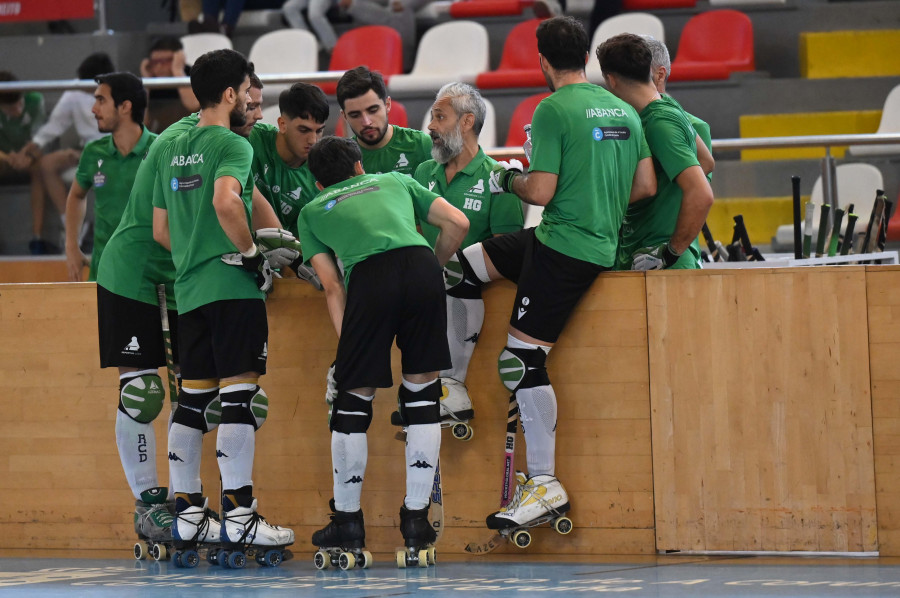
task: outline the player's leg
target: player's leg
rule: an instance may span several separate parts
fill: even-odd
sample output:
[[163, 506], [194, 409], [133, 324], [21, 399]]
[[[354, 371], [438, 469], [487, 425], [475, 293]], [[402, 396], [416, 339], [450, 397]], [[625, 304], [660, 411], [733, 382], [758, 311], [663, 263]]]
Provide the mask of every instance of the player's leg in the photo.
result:
[[35, 161], [28, 170], [30, 178], [30, 196], [32, 211], [32, 239], [29, 243], [29, 249], [31, 254], [48, 254], [52, 249], [46, 241], [42, 239], [45, 208], [45, 189], [39, 161]]

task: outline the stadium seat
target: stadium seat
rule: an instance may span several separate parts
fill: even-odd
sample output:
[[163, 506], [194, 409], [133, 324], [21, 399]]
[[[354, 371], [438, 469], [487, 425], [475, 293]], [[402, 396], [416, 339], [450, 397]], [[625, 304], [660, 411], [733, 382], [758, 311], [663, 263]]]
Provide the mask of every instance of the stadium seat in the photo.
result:
[[683, 28], [677, 53], [672, 63], [671, 81], [719, 80], [729, 78], [732, 72], [755, 70], [753, 27], [750, 19], [746, 14], [734, 10], [727, 9], [704, 12], [692, 17]]
[[[408, 115], [405, 106], [398, 101], [391, 99], [391, 109], [388, 115], [388, 120], [389, 124], [396, 125], [402, 127], [408, 127]], [[335, 129], [335, 136], [342, 137], [351, 135], [352, 131], [347, 131], [348, 134], [345, 135], [345, 119], [339, 117]]]
[[609, 38], [622, 33], [631, 33], [641, 35], [649, 35], [661, 42], [665, 42], [665, 36], [664, 25], [661, 19], [652, 14], [643, 12], [632, 12], [617, 15], [604, 20], [594, 32], [590, 48], [590, 53], [586, 69], [586, 74], [589, 81], [600, 85], [603, 81], [600, 65], [595, 53], [598, 46]]
[[[349, 30], [339, 37], [331, 56], [328, 70], [335, 71], [343, 71], [363, 65], [374, 71], [378, 71], [383, 75], [385, 83], [389, 83], [390, 77], [403, 72], [403, 56], [401, 36], [394, 28], [381, 25], [366, 25]], [[335, 94], [338, 82], [323, 82], [318, 84], [326, 94]]]
[[[497, 146], [496, 119], [496, 112], [493, 104], [490, 100], [483, 98], [485, 105], [485, 120], [479, 138], [479, 145], [486, 150]], [[428, 133], [428, 126], [431, 120], [430, 108], [424, 115], [421, 131]]]
[[498, 70], [483, 72], [477, 76], [476, 84], [479, 89], [492, 89], [514, 87], [542, 87], [546, 85], [546, 81], [540, 67], [535, 32], [541, 20], [536, 18], [517, 24], [506, 37]]
[[212, 50], [225, 49], [233, 49], [232, 40], [225, 35], [218, 33], [198, 33], [182, 36], [180, 39], [184, 49], [186, 64], [191, 65], [202, 55]]
[[765, 5], [786, 4], [787, 0], [709, 0], [710, 6], [726, 6], [749, 5]]
[[[882, 134], [895, 133], [900, 133], [900, 85], [896, 85], [889, 93], [887, 97], [883, 108], [880, 122], [876, 133]], [[885, 145], [853, 146], [848, 149], [848, 154], [855, 156], [876, 156], [896, 154], [900, 154], [900, 144]]]
[[624, 11], [631, 11], [654, 10], [673, 8], [693, 8], [696, 4], [696, 0], [624, 0], [622, 7]]
[[420, 40], [413, 68], [409, 74], [398, 74], [390, 79], [390, 92], [425, 91], [436, 91], [444, 84], [451, 81], [474, 82], [478, 74], [489, 69], [489, 41], [488, 32], [485, 26], [474, 21], [451, 21], [436, 25], [427, 30]]
[[[248, 58], [254, 65], [256, 74], [299, 73], [310, 73], [318, 71], [318, 43], [316, 37], [309, 31], [297, 29], [282, 29], [263, 34], [254, 42], [250, 50]], [[264, 86], [264, 95], [268, 98], [276, 98], [281, 91], [289, 87], [289, 84], [269, 84]]]
[[533, 114], [537, 106], [542, 100], [550, 95], [550, 91], [533, 95], [526, 98], [519, 103], [514, 110], [510, 119], [509, 129], [506, 139], [505, 145], [511, 147], [517, 147], [522, 146], [526, 139], [524, 129], [524, 125], [531, 123]]
[[[845, 209], [850, 204], [854, 204], [854, 211], [859, 217], [855, 230], [856, 234], [863, 231], [868, 222], [874, 202], [877, 190], [884, 189], [883, 175], [877, 167], [866, 163], [847, 163], [836, 166], [837, 192], [837, 198], [839, 206]], [[781, 249], [786, 248], [793, 249], [793, 224], [786, 224], [778, 227], [773, 243], [775, 247]], [[814, 184], [810, 199], [816, 205], [817, 215], [819, 207], [823, 201], [822, 177], [820, 175]], [[818, 220], [814, 219], [815, 227], [812, 234], [815, 240], [818, 228]], [[801, 231], [805, 233], [805, 223], [801, 222]], [[846, 227], [846, 217], [842, 226]]]
[[532, 2], [526, 2], [522, 0], [463, 0], [453, 2], [449, 8], [449, 13], [451, 17], [459, 19], [466, 19], [486, 17], [505, 16], [514, 16], [521, 15], [524, 6], [532, 4]]

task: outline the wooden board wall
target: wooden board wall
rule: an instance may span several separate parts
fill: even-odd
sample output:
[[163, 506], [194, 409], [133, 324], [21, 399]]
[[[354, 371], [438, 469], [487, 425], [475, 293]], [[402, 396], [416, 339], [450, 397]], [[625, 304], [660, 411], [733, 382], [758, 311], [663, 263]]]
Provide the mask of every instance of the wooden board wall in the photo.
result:
[[[133, 502], [118, 461], [114, 436], [117, 389], [116, 372], [98, 368], [95, 286], [82, 283], [53, 285], [0, 285], [0, 372], [8, 386], [1, 403], [7, 416], [0, 423], [0, 548], [130, 548], [133, 538], [130, 513]], [[654, 543], [644, 277], [639, 274], [604, 275], [585, 298], [547, 364], [559, 398], [558, 473], [571, 495], [575, 531], [565, 538], [546, 528], [538, 531], [529, 552], [576, 554], [653, 553]], [[336, 339], [326, 312], [323, 295], [297, 280], [280, 280], [268, 303], [270, 330], [268, 373], [261, 381], [271, 400], [270, 416], [257, 437], [254, 479], [261, 512], [272, 521], [295, 529], [298, 551], [313, 550], [308, 541], [313, 530], [327, 523], [332, 484], [324, 377], [336, 349]], [[467, 543], [489, 538], [483, 518], [498, 507], [508, 394], [497, 378], [496, 360], [506, 340], [506, 329], [514, 293], [513, 285], [503, 282], [485, 288], [486, 320], [467, 380], [475, 402], [474, 439], [464, 444], [444, 432], [442, 456], [447, 526], [439, 550], [459, 553]], [[369, 466], [363, 491], [369, 549], [389, 552], [402, 543], [397, 527], [403, 494], [403, 443], [396, 440], [387, 418], [396, 405], [396, 388], [378, 391], [369, 439]], [[204, 441], [203, 479], [212, 504], [217, 504], [218, 480], [214, 454], [214, 433]], [[165, 417], [156, 421], [158, 463], [161, 483], [166, 483]], [[519, 452], [517, 465], [524, 469], [524, 451]], [[395, 350], [395, 384], [399, 382]]]
[[712, 271], [689, 273], [648, 273], [647, 294], [656, 509], [657, 547], [661, 550], [876, 551], [877, 547], [872, 427], [867, 342], [865, 269], [861, 267]]
[[[56, 256], [24, 257], [20, 259], [0, 259], [0, 283], [34, 283], [57, 282], [68, 282], [66, 259], [63, 255]], [[84, 266], [82, 274], [82, 280], [87, 280], [89, 268]]]

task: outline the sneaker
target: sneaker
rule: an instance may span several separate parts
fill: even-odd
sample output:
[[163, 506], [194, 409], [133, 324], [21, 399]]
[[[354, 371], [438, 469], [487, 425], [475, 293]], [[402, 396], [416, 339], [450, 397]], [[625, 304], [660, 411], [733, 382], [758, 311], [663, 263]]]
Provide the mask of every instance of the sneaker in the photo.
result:
[[[488, 516], [486, 522], [489, 529], [505, 529], [527, 524], [546, 516], [561, 514], [569, 510], [569, 503], [567, 493], [557, 478], [551, 475], [536, 475], [517, 485], [516, 492], [512, 500], [506, 507], [495, 513]], [[519, 471], [516, 480], [521, 480]]]
[[222, 542], [245, 545], [272, 546], [285, 546], [293, 544], [295, 539], [293, 530], [270, 524], [262, 516], [257, 513], [257, 499], [253, 497], [250, 506], [233, 505], [226, 494], [223, 504], [224, 514], [223, 521]]
[[158, 542], [168, 542], [172, 540], [172, 527], [174, 519], [169, 509], [169, 503], [166, 502], [167, 488], [152, 488], [141, 493], [141, 498], [135, 501], [134, 528], [138, 538]]
[[178, 494], [176, 498], [176, 512], [175, 521], [172, 526], [174, 539], [186, 542], [211, 543], [219, 543], [221, 534], [220, 523], [208, 508], [208, 498], [197, 495]]

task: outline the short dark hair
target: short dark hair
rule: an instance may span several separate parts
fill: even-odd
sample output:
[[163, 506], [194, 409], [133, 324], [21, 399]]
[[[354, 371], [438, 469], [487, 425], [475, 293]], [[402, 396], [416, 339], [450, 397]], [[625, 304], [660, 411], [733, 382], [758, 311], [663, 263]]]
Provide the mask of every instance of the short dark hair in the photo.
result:
[[291, 119], [298, 118], [311, 119], [318, 123], [323, 123], [328, 119], [329, 113], [328, 101], [323, 91], [318, 86], [302, 82], [294, 83], [289, 89], [282, 91], [279, 97], [279, 107], [281, 114]]
[[140, 78], [128, 72], [114, 72], [96, 76], [95, 81], [99, 84], [104, 84], [109, 86], [114, 105], [118, 107], [125, 101], [131, 101], [132, 105], [131, 112], [131, 119], [138, 124], [143, 124], [145, 111], [147, 106], [147, 94]]
[[622, 77], [626, 79], [643, 83], [651, 81], [651, 67], [653, 56], [650, 48], [646, 41], [640, 36], [628, 33], [624, 33], [612, 37], [603, 42], [596, 50], [596, 55], [603, 72]]
[[[0, 92], [0, 104], [13, 104], [22, 99], [23, 95], [22, 91], [8, 91], [6, 92]], [[0, 71], [0, 82], [10, 82], [19, 80], [14, 74], [8, 71]]]
[[337, 99], [341, 109], [344, 109], [345, 100], [354, 98], [364, 95], [370, 90], [374, 90], [377, 96], [384, 101], [387, 97], [387, 92], [383, 77], [379, 72], [369, 70], [368, 66], [360, 66], [346, 71], [339, 81], [336, 90]]
[[354, 165], [361, 160], [361, 154], [358, 143], [354, 139], [331, 136], [326, 136], [311, 147], [308, 157], [308, 164], [310, 170], [320, 184], [325, 188], [355, 176]]
[[202, 109], [218, 105], [221, 101], [222, 95], [229, 87], [238, 91], [245, 78], [254, 73], [251, 65], [241, 53], [228, 49], [221, 49], [208, 52], [199, 57], [192, 67], [190, 73], [191, 87]]
[[[250, 82], [251, 88], [262, 90], [264, 86], [257, 74], [254, 72], [250, 74]], [[252, 62], [251, 65], [252, 68]]]
[[183, 45], [179, 38], [174, 36], [163, 36], [155, 39], [151, 44], [149, 52], [151, 53], [155, 51], [176, 51], [183, 50]]
[[77, 68], [77, 75], [80, 80], [95, 80], [99, 75], [114, 72], [115, 68], [111, 59], [105, 52], [99, 52], [88, 55]]
[[540, 23], [536, 31], [538, 50], [554, 69], [562, 71], [583, 70], [585, 66], [585, 61], [590, 49], [590, 44], [587, 32], [580, 21], [570, 16], [561, 16], [548, 19]]

